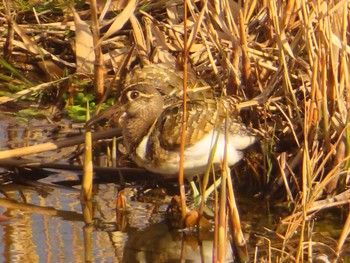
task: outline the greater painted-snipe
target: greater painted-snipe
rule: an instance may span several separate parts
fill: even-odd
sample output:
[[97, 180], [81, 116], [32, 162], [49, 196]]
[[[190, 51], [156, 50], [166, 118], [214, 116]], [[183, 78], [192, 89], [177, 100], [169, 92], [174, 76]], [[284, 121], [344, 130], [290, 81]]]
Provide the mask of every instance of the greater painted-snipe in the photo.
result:
[[[122, 91], [118, 103], [90, 121], [91, 124], [102, 118], [118, 114], [118, 121], [122, 128], [124, 144], [126, 151], [137, 165], [157, 174], [177, 174], [179, 170], [179, 161], [183, 105], [183, 101], [179, 95], [182, 90], [181, 86], [173, 85], [174, 79], [164, 80], [165, 76], [156, 80], [150, 77], [150, 73], [143, 72], [143, 77], [129, 81], [129, 85]], [[238, 120], [236, 107], [237, 101], [234, 97], [228, 96], [216, 97], [213, 92], [207, 89], [204, 81], [195, 80], [191, 76], [188, 101], [186, 102], [187, 110], [184, 158], [184, 174], [190, 180], [194, 176], [203, 174], [207, 168], [211, 153], [214, 167], [219, 167], [223, 160], [225, 153], [228, 166], [232, 166], [242, 158], [245, 149], [257, 141], [258, 136], [255, 130], [248, 127]], [[177, 78], [181, 74], [174, 73]], [[164, 73], [162, 68], [160, 76]]]

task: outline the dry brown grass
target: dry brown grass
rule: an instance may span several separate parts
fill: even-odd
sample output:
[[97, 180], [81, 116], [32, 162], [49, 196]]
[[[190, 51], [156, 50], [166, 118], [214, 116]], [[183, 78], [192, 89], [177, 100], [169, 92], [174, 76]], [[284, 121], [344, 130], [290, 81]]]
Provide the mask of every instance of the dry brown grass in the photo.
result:
[[[310, 225], [310, 218], [322, 210], [337, 207], [347, 213], [348, 200], [349, 136], [348, 115], [350, 102], [349, 57], [349, 1], [282, 1], [257, 1], [251, 0], [240, 2], [224, 1], [188, 1], [187, 32], [188, 61], [197, 74], [208, 82], [213, 88], [246, 99], [237, 107], [242, 109], [242, 119], [262, 131], [266, 136], [261, 142], [264, 155], [259, 167], [255, 167], [257, 184], [268, 188], [269, 196], [274, 199], [282, 190], [284, 194], [280, 201], [288, 201], [293, 210], [290, 216], [282, 219], [276, 232], [283, 242], [274, 249], [281, 261], [292, 258], [297, 262], [313, 258], [311, 239], [307, 232]], [[183, 1], [133, 1], [112, 1], [110, 6], [98, 6], [99, 23], [101, 34], [99, 42], [93, 41], [90, 26], [90, 10], [81, 8], [62, 8], [62, 14], [52, 21], [49, 9], [37, 14], [35, 7], [22, 12], [15, 8], [16, 1], [5, 1], [1, 8], [2, 15], [1, 19], [5, 26], [0, 29], [4, 57], [19, 68], [27, 66], [19, 61], [25, 56], [43, 71], [49, 79], [62, 79], [65, 68], [71, 78], [90, 78], [94, 72], [93, 45], [102, 47], [102, 62], [107, 83], [113, 78], [107, 72], [112, 70], [117, 73], [117, 80], [123, 80], [124, 67], [139, 60], [142, 64], [168, 62], [182, 66], [182, 53], [184, 46]], [[350, 229], [349, 214], [332, 257], [339, 256]], [[62, 42], [64, 51], [54, 48]], [[296, 232], [299, 242], [295, 245]], [[33, 59], [39, 55], [39, 62]], [[69, 36], [68, 31], [75, 32]]]

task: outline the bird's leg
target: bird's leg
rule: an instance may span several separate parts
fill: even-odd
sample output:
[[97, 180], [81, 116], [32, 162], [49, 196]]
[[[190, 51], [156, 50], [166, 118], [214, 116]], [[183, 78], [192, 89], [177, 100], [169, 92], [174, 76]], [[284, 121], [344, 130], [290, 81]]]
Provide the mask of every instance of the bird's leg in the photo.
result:
[[216, 189], [220, 186], [221, 182], [221, 177], [220, 177], [215, 181], [214, 181], [212, 185], [208, 188], [205, 191], [205, 195], [204, 195], [205, 200], [213, 193], [215, 189]]
[[[199, 191], [193, 179], [192, 178], [189, 182], [192, 189], [193, 202], [191, 202], [193, 206], [199, 205], [202, 199], [202, 196]], [[221, 182], [221, 177], [220, 177], [215, 181], [213, 183], [209, 188], [205, 189], [204, 197], [204, 201], [206, 201], [209, 196], [220, 186]]]
[[192, 189], [193, 199], [201, 198], [200, 197], [200, 192], [199, 192], [197, 187], [194, 181], [192, 179], [190, 182], [190, 185]]

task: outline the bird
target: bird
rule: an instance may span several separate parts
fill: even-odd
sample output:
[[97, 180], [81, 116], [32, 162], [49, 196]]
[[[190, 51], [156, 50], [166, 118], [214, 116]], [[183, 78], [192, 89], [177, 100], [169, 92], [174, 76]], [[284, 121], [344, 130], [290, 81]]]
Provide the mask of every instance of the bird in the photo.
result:
[[[122, 115], [120, 119], [124, 141], [124, 146], [136, 164], [152, 172], [162, 174], [175, 174], [179, 172], [179, 155], [180, 147], [183, 104], [182, 100], [168, 104], [160, 92], [154, 86], [145, 83], [128, 86], [123, 92], [120, 100]], [[233, 97], [226, 96], [218, 99], [190, 100], [186, 102], [187, 111], [184, 158], [184, 175], [189, 177], [204, 173], [207, 168], [209, 158], [212, 148], [216, 147], [213, 162], [214, 166], [220, 166], [224, 158], [225, 150], [227, 157], [227, 163], [230, 167], [243, 158], [242, 151], [254, 143], [258, 138], [256, 132], [235, 119], [228, 117], [235, 114], [235, 101]], [[226, 135], [226, 125], [228, 131]]]
[[[117, 93], [121, 94], [126, 87], [130, 87], [136, 84], [142, 84], [150, 85], [157, 89], [162, 95], [167, 98], [167, 103], [169, 103], [183, 99], [183, 71], [178, 69], [173, 63], [151, 63], [144, 65], [136, 65], [125, 77], [124, 83], [121, 88]], [[217, 97], [220, 93], [209, 85], [202, 79], [198, 78], [194, 71], [190, 69], [187, 73], [187, 84], [186, 94], [189, 99], [194, 99], [198, 100]], [[86, 124], [87, 127], [91, 126], [103, 119], [117, 119], [111, 122], [118, 123], [118, 108], [120, 104], [116, 103], [116, 105], [112, 106], [108, 109], [92, 117]]]
[[[156, 174], [178, 174], [179, 166], [182, 118], [184, 101], [178, 99], [174, 102], [171, 97], [164, 96], [161, 90], [146, 82], [139, 82], [126, 87], [122, 92], [118, 103], [104, 113], [105, 116], [118, 115], [118, 122], [122, 128], [123, 142], [126, 152], [136, 164], [136, 165]], [[219, 168], [224, 159], [225, 153], [228, 166], [232, 166], [242, 159], [244, 150], [258, 140], [257, 132], [237, 120], [235, 106], [237, 102], [234, 97], [224, 96], [219, 98], [190, 99], [186, 102], [187, 112], [184, 157], [184, 176], [191, 181], [193, 177], [202, 174], [206, 171], [211, 151], [215, 148], [212, 162], [215, 168]]]
[[[159, 67], [153, 67], [134, 71], [126, 82], [126, 87], [122, 91], [116, 104], [100, 114], [92, 118], [88, 125], [93, 124], [103, 118], [112, 118], [122, 129], [124, 152], [134, 161], [136, 165], [156, 174], [170, 175], [179, 173], [180, 150], [182, 127], [183, 106], [186, 102], [186, 124], [183, 168], [185, 177], [190, 182], [195, 196], [198, 192], [194, 187], [193, 178], [206, 172], [210, 157], [214, 169], [219, 169], [225, 159], [228, 166], [232, 166], [242, 159], [244, 150], [258, 141], [260, 137], [255, 129], [247, 126], [239, 120], [236, 106], [240, 100], [233, 96], [217, 96], [203, 80], [197, 80], [193, 74], [189, 77], [190, 84], [187, 92], [188, 100], [184, 102], [182, 92], [181, 74], [176, 71], [169, 70], [171, 76], [165, 77], [168, 66]], [[154, 73], [157, 69], [159, 74]]]
[[[139, 65], [134, 67], [130, 73], [126, 76], [125, 85], [126, 87], [141, 82], [145, 82], [155, 87], [159, 90], [165, 95], [174, 97], [181, 98], [183, 93], [183, 70], [181, 70], [173, 63], [152, 63], [141, 66]], [[200, 96], [211, 97], [215, 96], [218, 91], [214, 89], [209, 85], [202, 79], [197, 77], [194, 71], [190, 67], [187, 71], [187, 96], [191, 98]]]

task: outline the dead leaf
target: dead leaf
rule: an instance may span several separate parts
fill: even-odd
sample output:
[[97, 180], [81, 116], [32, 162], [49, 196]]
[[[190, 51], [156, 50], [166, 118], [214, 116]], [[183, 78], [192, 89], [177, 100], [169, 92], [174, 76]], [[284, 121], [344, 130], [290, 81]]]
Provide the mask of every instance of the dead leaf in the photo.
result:
[[79, 15], [74, 8], [72, 8], [73, 16], [74, 16], [75, 32], [76, 57], [76, 64], [77, 72], [91, 74], [94, 70], [94, 64], [95, 56], [93, 43], [93, 39], [89, 24], [84, 21], [80, 19]]
[[110, 27], [101, 39], [101, 41], [108, 38], [109, 37], [119, 31], [133, 14], [137, 6], [139, 1], [137, 0], [131, 0], [133, 1], [129, 1], [128, 5], [125, 8], [114, 20], [114, 21]]

